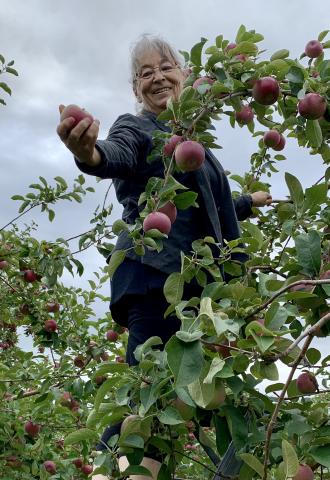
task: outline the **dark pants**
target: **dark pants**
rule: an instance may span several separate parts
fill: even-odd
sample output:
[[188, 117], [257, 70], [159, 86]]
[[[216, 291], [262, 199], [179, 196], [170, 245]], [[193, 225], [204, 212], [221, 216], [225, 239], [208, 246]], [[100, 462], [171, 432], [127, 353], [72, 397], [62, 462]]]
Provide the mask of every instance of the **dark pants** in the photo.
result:
[[[143, 344], [147, 339], [153, 336], [159, 336], [164, 342], [156, 348], [163, 349], [166, 343], [174, 333], [180, 329], [180, 320], [174, 316], [169, 316], [164, 320], [164, 314], [169, 305], [164, 297], [162, 289], [155, 289], [149, 291], [148, 295], [128, 295], [124, 297], [127, 303], [129, 336], [126, 357], [126, 362], [131, 366], [138, 363], [134, 355], [134, 351], [139, 344]], [[107, 427], [103, 433], [101, 438], [101, 442], [96, 447], [97, 450], [103, 450], [107, 447], [103, 444], [107, 443], [111, 436], [120, 433], [121, 422], [112, 426]], [[184, 298], [187, 299], [201, 294], [201, 287], [194, 285], [187, 285], [184, 294]]]

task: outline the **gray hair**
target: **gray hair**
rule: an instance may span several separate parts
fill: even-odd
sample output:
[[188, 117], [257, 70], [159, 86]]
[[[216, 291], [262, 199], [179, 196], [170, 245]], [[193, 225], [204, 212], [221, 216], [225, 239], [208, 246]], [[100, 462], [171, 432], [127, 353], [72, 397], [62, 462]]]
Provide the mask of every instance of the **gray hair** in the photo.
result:
[[130, 79], [134, 89], [136, 81], [136, 75], [139, 71], [140, 65], [140, 59], [142, 55], [146, 52], [151, 50], [155, 50], [168, 59], [174, 61], [176, 65], [183, 66], [183, 60], [179, 53], [166, 41], [159, 36], [147, 34], [143, 34], [131, 48], [131, 77]]

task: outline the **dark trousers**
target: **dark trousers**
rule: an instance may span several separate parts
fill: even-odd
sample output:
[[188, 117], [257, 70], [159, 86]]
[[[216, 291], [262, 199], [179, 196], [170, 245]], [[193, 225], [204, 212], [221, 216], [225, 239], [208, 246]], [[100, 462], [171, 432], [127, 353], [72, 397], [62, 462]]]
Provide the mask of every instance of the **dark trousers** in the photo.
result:
[[[164, 320], [164, 314], [169, 305], [164, 297], [162, 289], [154, 289], [149, 291], [147, 295], [129, 295], [125, 296], [125, 302], [127, 302], [129, 336], [126, 357], [126, 362], [131, 366], [138, 363], [134, 355], [134, 351], [139, 344], [143, 344], [147, 339], [153, 336], [158, 336], [163, 340], [163, 345], [156, 346], [162, 350], [166, 343], [174, 333], [180, 329], [180, 320], [175, 316], [169, 316]], [[102, 450], [107, 449], [105, 445], [112, 436], [120, 433], [121, 422], [112, 426], [107, 427], [103, 433], [100, 441], [96, 448], [98, 450]], [[194, 285], [187, 285], [184, 294], [184, 298], [188, 299], [194, 296], [199, 296], [201, 292], [201, 287]]]

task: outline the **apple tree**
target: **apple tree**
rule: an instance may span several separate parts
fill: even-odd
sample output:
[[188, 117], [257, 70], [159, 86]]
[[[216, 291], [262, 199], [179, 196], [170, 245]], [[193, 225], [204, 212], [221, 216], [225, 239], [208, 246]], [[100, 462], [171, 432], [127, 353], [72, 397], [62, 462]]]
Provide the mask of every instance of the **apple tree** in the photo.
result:
[[[140, 464], [143, 456], [158, 451], [164, 456], [158, 480], [172, 479], [174, 474], [191, 478], [214, 478], [216, 468], [201, 450], [201, 445], [217, 463], [224, 457], [231, 442], [236, 452], [237, 479], [299, 480], [329, 478], [330, 460], [329, 387], [329, 356], [322, 357], [314, 339], [330, 335], [328, 298], [330, 291], [330, 214], [328, 196], [330, 149], [330, 60], [325, 59], [327, 31], [321, 32], [317, 40], [309, 41], [299, 59], [293, 59], [285, 48], [262, 60], [259, 45], [264, 36], [241, 25], [233, 43], [219, 35], [210, 46], [204, 38], [184, 54], [188, 76], [180, 98], [171, 100], [159, 118], [169, 123], [172, 133], [156, 132], [150, 161], [164, 161], [165, 178], [150, 178], [139, 200], [140, 216], [132, 226], [118, 219], [108, 225], [111, 208], [104, 205], [95, 212], [90, 229], [78, 236], [78, 251], [71, 251], [69, 238], [39, 241], [33, 237], [34, 226], [19, 229], [16, 218], [0, 230], [0, 318], [1, 322], [0, 381], [0, 464], [6, 479], [50, 478], [67, 480], [91, 475], [93, 462], [97, 472], [117, 479], [134, 474], [149, 474]], [[298, 145], [323, 158], [324, 172], [319, 180], [304, 190], [298, 178], [287, 171], [285, 175], [288, 198], [275, 201], [266, 213], [254, 208], [254, 218], [241, 223], [242, 238], [222, 245], [210, 236], [193, 242], [190, 256], [181, 254], [182, 271], [170, 274], [163, 289], [169, 305], [165, 322], [174, 314], [181, 320], [181, 328], [164, 347], [160, 338], [153, 337], [134, 351], [140, 365], [130, 368], [122, 361], [127, 334], [115, 325], [107, 311], [102, 318], [94, 318], [94, 300], [109, 301], [97, 291], [125, 258], [126, 251], [113, 250], [115, 237], [124, 231], [130, 236], [135, 253], [143, 255], [147, 249], [161, 251], [179, 210], [198, 205], [198, 196], [176, 180], [176, 171], [193, 171], [203, 164], [206, 148], [219, 148], [212, 123], [227, 118], [233, 128], [247, 128], [256, 140], [256, 151], [252, 155], [247, 173], [230, 177], [239, 186], [235, 195], [269, 189], [279, 161], [291, 162], [285, 156], [286, 138], [294, 139]], [[56, 201], [79, 201], [91, 191], [80, 174], [70, 189], [63, 178], [56, 177], [54, 186], [41, 177], [28, 194], [12, 197], [20, 203], [19, 217], [38, 207], [53, 221]], [[110, 264], [95, 275], [88, 291], [64, 285], [60, 280], [65, 268], [74, 275], [83, 273], [83, 265], [77, 258], [79, 252], [94, 245], [105, 257], [111, 252]], [[123, 420], [121, 433], [112, 437], [101, 454], [92, 450], [105, 427]], [[201, 297], [182, 300], [184, 284], [196, 279], [202, 289]], [[121, 474], [118, 469], [117, 453], [126, 454], [130, 466]], [[234, 260], [234, 254], [244, 251], [250, 256], [244, 266]], [[279, 367], [283, 363], [289, 370], [288, 377], [280, 381]], [[25, 334], [33, 341], [33, 348], [26, 348], [21, 339]], [[267, 379], [265, 390], [259, 385]]]

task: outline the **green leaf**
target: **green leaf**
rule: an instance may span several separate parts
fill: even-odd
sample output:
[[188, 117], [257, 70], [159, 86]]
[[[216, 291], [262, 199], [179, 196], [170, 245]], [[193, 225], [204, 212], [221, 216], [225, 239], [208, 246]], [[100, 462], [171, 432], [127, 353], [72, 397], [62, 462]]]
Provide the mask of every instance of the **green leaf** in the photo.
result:
[[195, 204], [195, 202], [198, 196], [198, 194], [194, 192], [190, 191], [186, 192], [184, 192], [176, 195], [175, 199], [174, 197], [174, 202], [177, 208], [181, 209], [185, 209]]
[[212, 359], [212, 360], [209, 371], [207, 375], [204, 379], [204, 383], [212, 383], [214, 379], [217, 375], [223, 368], [225, 364], [225, 361], [220, 358], [216, 357]]
[[240, 456], [240, 458], [261, 477], [263, 477], [263, 466], [259, 460], [253, 455], [248, 453], [242, 453], [238, 455]]
[[308, 453], [312, 456], [314, 460], [327, 468], [330, 468], [330, 444], [325, 445], [311, 448]]
[[184, 283], [184, 279], [182, 274], [178, 272], [175, 272], [170, 274], [166, 280], [164, 287], [164, 294], [166, 299], [168, 303], [173, 304], [179, 303], [182, 298]]
[[0, 82], [0, 88], [1, 88], [7, 93], [8, 93], [10, 96], [12, 92], [10, 88], [6, 83], [2, 82]]
[[132, 434], [128, 435], [121, 439], [120, 439], [119, 443], [120, 447], [127, 447], [143, 449], [144, 447], [144, 441], [142, 437], [137, 432], [136, 434]]
[[239, 450], [246, 445], [246, 440], [248, 437], [248, 425], [245, 417], [238, 407], [231, 406], [224, 406], [223, 410], [226, 416], [230, 431], [232, 435], [233, 442], [237, 450]]
[[51, 223], [54, 220], [55, 216], [55, 212], [53, 210], [49, 209], [48, 212], [48, 218]]
[[318, 36], [318, 41], [320, 42], [324, 41], [323, 40], [329, 32], [330, 30], [325, 30], [321, 32], [320, 33]]
[[301, 234], [294, 238], [297, 252], [297, 257], [299, 265], [303, 268], [303, 272], [310, 276], [318, 276], [320, 271], [321, 263], [321, 240], [319, 234], [315, 231], [311, 231], [308, 233]]
[[320, 351], [315, 348], [309, 348], [306, 353], [306, 356], [309, 362], [313, 365], [317, 364], [320, 360], [321, 359], [321, 355]]
[[175, 378], [176, 387], [187, 386], [198, 378], [202, 369], [203, 363], [203, 352], [200, 341], [185, 343], [181, 341], [176, 337], [172, 337], [167, 343], [165, 347], [167, 354], [167, 359], [169, 367]]
[[270, 57], [270, 61], [287, 58], [289, 55], [289, 50], [285, 49], [282, 49], [277, 51]]
[[112, 226], [112, 230], [115, 235], [119, 235], [122, 231], [127, 231], [128, 229], [128, 225], [121, 219], [119, 219], [115, 221]]
[[235, 40], [236, 44], [240, 42], [241, 41], [243, 37], [246, 32], [246, 28], [243, 24], [239, 27]]
[[170, 406], [169, 406], [157, 416], [157, 417], [161, 423], [165, 424], [166, 425], [177, 425], [181, 423], [185, 423], [185, 421], [181, 416], [179, 412], [174, 408]]
[[5, 62], [5, 57], [4, 59], [3, 55], [0, 54], [0, 60], [3, 65]]
[[107, 393], [109, 393], [119, 380], [115, 377], [113, 377], [108, 379], [98, 388], [95, 398], [94, 403], [94, 407], [96, 411], [97, 411]]
[[304, 210], [312, 209], [317, 208], [318, 211], [318, 207], [327, 201], [327, 196], [328, 188], [326, 183], [321, 183], [323, 184], [313, 185], [313, 186], [306, 189], [305, 192]]
[[302, 205], [304, 198], [304, 194], [303, 189], [299, 181], [296, 177], [291, 174], [287, 172], [285, 172], [285, 180], [287, 184], [290, 194], [291, 199], [294, 203], [295, 205], [300, 206]]
[[16, 76], [18, 76], [18, 73], [16, 69], [9, 67], [6, 68], [6, 72], [7, 72]]
[[86, 428], [82, 428], [67, 435], [65, 439], [64, 440], [64, 445], [67, 446], [82, 442], [83, 441], [93, 441], [97, 440], [98, 436], [98, 434], [94, 431], [90, 429]]
[[221, 457], [222, 456], [224, 455], [230, 443], [231, 439], [231, 437], [227, 422], [227, 420], [225, 417], [221, 417], [217, 415], [213, 415], [213, 420], [215, 425], [216, 433], [216, 443], [217, 449]]
[[193, 64], [197, 66], [201, 66], [202, 64], [202, 51], [204, 46], [207, 41], [207, 39], [205, 38], [201, 38], [201, 41], [193, 46], [190, 53], [190, 60]]
[[116, 270], [119, 266], [124, 260], [126, 256], [126, 250], [116, 250], [112, 252], [110, 259], [109, 264], [107, 268], [109, 275], [111, 279], [113, 275]]
[[306, 130], [305, 128], [306, 136], [307, 138], [311, 147], [317, 148], [321, 146], [323, 139], [322, 130], [318, 120], [311, 120], [307, 119], [306, 124]]
[[282, 450], [284, 466], [284, 471], [287, 477], [291, 477], [295, 476], [298, 470], [299, 466], [299, 461], [296, 452], [294, 448], [287, 440], [283, 439], [282, 442]]

